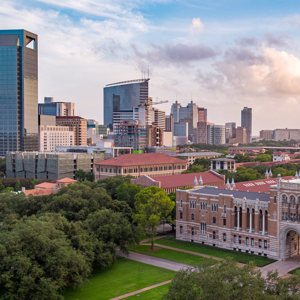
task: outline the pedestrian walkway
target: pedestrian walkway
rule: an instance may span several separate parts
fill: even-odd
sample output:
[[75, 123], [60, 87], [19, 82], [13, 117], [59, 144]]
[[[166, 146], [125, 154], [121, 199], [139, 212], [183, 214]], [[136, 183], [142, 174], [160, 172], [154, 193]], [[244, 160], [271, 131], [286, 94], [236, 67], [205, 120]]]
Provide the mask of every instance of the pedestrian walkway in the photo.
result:
[[266, 277], [268, 271], [278, 271], [280, 277], [287, 274], [290, 271], [299, 267], [300, 267], [300, 262], [298, 257], [294, 257], [296, 258], [291, 258], [284, 261], [277, 261], [264, 267], [260, 268], [261, 271], [263, 276]]
[[118, 300], [123, 299], [130, 296], [136, 295], [142, 292], [158, 287], [162, 285], [163, 285], [167, 284], [171, 282], [171, 280], [170, 280], [157, 284], [153, 285], [139, 290], [126, 294], [110, 299], [111, 300]]

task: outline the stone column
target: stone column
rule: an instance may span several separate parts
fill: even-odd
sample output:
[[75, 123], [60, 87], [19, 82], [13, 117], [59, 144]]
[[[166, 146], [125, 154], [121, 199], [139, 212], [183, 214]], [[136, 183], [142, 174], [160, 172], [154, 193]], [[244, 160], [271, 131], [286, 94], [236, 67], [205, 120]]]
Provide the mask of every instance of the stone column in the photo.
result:
[[249, 232], [252, 232], [252, 209], [250, 209], [250, 219], [249, 230], [250, 228]]
[[240, 221], [240, 214], [239, 209], [238, 207], [237, 214], [237, 230], [239, 230], [240, 224], [239, 225]]
[[259, 233], [259, 213], [257, 213], [255, 212], [254, 216], [255, 232], [258, 233]]
[[263, 223], [262, 226], [262, 233], [264, 236], [265, 232], [265, 213], [263, 213], [262, 218]]
[[242, 222], [241, 226], [242, 224], [242, 229], [243, 231], [247, 231], [247, 219], [248, 217], [247, 210], [244, 212], [242, 212]]

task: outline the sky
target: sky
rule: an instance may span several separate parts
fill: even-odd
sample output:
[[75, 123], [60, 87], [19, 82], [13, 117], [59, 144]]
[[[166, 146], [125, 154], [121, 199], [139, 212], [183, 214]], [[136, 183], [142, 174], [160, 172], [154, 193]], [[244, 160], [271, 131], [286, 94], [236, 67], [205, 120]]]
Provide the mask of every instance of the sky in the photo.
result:
[[183, 107], [192, 100], [200, 107], [208, 108], [208, 121], [220, 125], [230, 122], [236, 122], [237, 126], [241, 126], [241, 111], [245, 106], [253, 108], [253, 135], [257, 135], [261, 129], [292, 128], [300, 128], [300, 1], [259, 0], [200, 0], [196, 1], [142, 0], [0, 0], [0, 29], [24, 29], [38, 34], [39, 52], [39, 102], [43, 102], [43, 97], [54, 97], [55, 101], [75, 102], [77, 115], [103, 122], [103, 89], [106, 84], [141, 78], [150, 74], [150, 96], [155, 100], [169, 100], [169, 103], [156, 106], [169, 114], [171, 105], [176, 99]]

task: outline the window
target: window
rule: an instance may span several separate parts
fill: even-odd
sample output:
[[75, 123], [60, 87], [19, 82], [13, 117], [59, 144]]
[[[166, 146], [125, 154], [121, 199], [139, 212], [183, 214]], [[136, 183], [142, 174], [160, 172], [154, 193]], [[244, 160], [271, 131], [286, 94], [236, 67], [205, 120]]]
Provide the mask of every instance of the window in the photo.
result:
[[180, 214], [180, 219], [182, 219], [183, 215], [181, 211]]
[[191, 230], [191, 234], [194, 235], [194, 228], [192, 226]]
[[239, 238], [239, 244], [242, 244], [242, 239], [240, 235]]
[[191, 214], [191, 220], [194, 220], [194, 214]]
[[224, 232], [223, 237], [223, 241], [226, 242], [226, 234]]
[[259, 247], [260, 249], [262, 246], [262, 242], [260, 238], [258, 243]]
[[183, 200], [181, 198], [180, 203], [180, 207], [183, 207]]
[[[264, 240], [264, 249], [267, 249], [267, 240]], [[296, 250], [296, 249], [295, 248], [295, 250]]]
[[213, 224], [216, 224], [216, 217], [213, 217]]
[[216, 234], [214, 230], [213, 233], [213, 239], [216, 239]]
[[226, 226], [226, 219], [223, 219], [223, 226]]
[[204, 203], [200, 202], [200, 207], [201, 211], [203, 208], [203, 204]]
[[293, 205], [294, 207], [295, 203], [295, 197], [294, 196], [290, 196], [290, 201], [291, 205]]
[[283, 204], [287, 204], [287, 199], [286, 195], [283, 195], [282, 198]]
[[254, 238], [251, 238], [251, 246], [254, 247]]
[[234, 243], [236, 243], [236, 235], [234, 235]]
[[215, 211], [213, 209], [213, 203], [211, 203], [211, 211]]
[[249, 239], [250, 238], [246, 237], [246, 245], [249, 245]]
[[226, 205], [223, 205], [223, 213], [226, 213]]
[[181, 225], [180, 227], [180, 234], [184, 233], [183, 232], [183, 229]]
[[191, 209], [195, 209], [196, 207], [196, 201], [190, 201], [190, 207]]
[[276, 204], [276, 196], [274, 196], [274, 204]]

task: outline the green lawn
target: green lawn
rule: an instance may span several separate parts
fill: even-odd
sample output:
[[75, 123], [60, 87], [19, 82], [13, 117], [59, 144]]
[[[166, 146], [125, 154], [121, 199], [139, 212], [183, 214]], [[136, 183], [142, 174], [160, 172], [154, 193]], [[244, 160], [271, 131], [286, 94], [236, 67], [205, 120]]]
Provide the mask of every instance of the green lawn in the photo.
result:
[[198, 262], [208, 258], [206, 258], [191, 254], [180, 252], [179, 251], [162, 248], [158, 250], [154, 251], [148, 251], [148, 249], [152, 246], [146, 245], [134, 245], [136, 246], [131, 246], [127, 248], [128, 250], [137, 252], [161, 258], [183, 263], [194, 266], [198, 264]]
[[140, 300], [161, 300], [164, 295], [168, 292], [168, 290], [170, 283], [145, 291], [140, 293], [129, 297], [123, 298], [126, 300], [135, 300], [133, 299]]
[[175, 273], [174, 271], [164, 269], [124, 258], [120, 258], [114, 265], [107, 270], [98, 270], [94, 271], [88, 282], [81, 291], [77, 291], [71, 288], [67, 288], [63, 295], [66, 300], [106, 300], [125, 294], [162, 282], [166, 281], [173, 278]]
[[296, 274], [297, 271], [300, 270], [300, 267], [297, 268], [292, 270], [287, 273], [291, 274]]
[[224, 249], [203, 244], [195, 243], [184, 241], [177, 240], [172, 237], [165, 237], [160, 239], [155, 240], [155, 243], [172, 247], [191, 251], [204, 254], [215, 257], [223, 258], [232, 257], [239, 263], [247, 263], [253, 261], [257, 267], [262, 267], [271, 263], [275, 262], [276, 260], [265, 257], [238, 251]]

